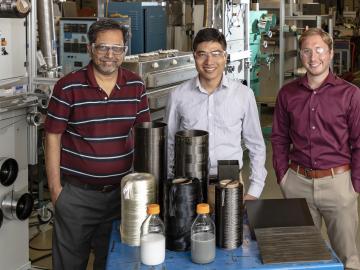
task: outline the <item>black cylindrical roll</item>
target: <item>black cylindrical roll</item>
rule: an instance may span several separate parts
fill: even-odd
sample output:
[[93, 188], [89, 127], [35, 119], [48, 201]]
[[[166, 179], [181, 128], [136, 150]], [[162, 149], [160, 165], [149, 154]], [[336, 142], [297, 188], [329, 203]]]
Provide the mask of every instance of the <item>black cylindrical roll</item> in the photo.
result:
[[225, 249], [234, 249], [242, 245], [243, 235], [243, 185], [237, 180], [222, 180], [216, 185], [215, 200], [215, 212], [216, 234], [216, 242], [218, 247]]
[[137, 124], [134, 128], [135, 132], [134, 169], [137, 172], [143, 172], [152, 174], [155, 178], [157, 186], [157, 200], [161, 208], [161, 214], [164, 207], [163, 201], [164, 193], [164, 184], [167, 180], [167, 126], [165, 123], [157, 122], [146, 122]]
[[18, 164], [16, 160], [12, 158], [0, 158], [0, 183], [5, 186], [9, 186], [13, 184], [15, 181], [17, 177], [18, 173]]
[[182, 251], [190, 249], [191, 239], [191, 226], [196, 216], [196, 205], [202, 201], [202, 189], [200, 181], [197, 179], [193, 179], [177, 178], [167, 184], [166, 189], [167, 190], [165, 199], [166, 201], [165, 216], [166, 238], [166, 248], [175, 251]]
[[207, 194], [209, 179], [209, 149], [208, 132], [201, 130], [184, 130], [176, 133], [175, 138], [175, 151], [174, 149], [175, 157], [174, 163], [175, 165], [175, 177], [195, 178], [199, 179], [202, 185], [202, 189], [204, 200], [207, 203]]

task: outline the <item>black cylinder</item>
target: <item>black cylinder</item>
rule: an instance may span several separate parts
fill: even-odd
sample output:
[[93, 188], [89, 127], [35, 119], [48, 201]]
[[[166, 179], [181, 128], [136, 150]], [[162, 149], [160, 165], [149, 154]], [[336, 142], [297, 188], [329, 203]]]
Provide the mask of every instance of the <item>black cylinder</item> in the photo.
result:
[[242, 245], [243, 237], [243, 185], [237, 180], [222, 180], [216, 185], [215, 196], [215, 213], [216, 235], [216, 242], [218, 247], [229, 250], [234, 249]]
[[199, 130], [186, 130], [182, 131], [178, 131], [175, 136], [175, 161], [174, 159], [175, 167], [175, 177], [196, 178], [200, 180], [202, 186], [202, 190], [204, 201], [207, 202], [207, 193], [209, 181], [209, 142], [208, 140], [209, 136], [207, 131]]
[[163, 215], [164, 203], [163, 204], [164, 190], [164, 184], [167, 179], [167, 124], [160, 122], [143, 122], [135, 125], [134, 129], [135, 137], [134, 164], [134, 170], [137, 172], [151, 173], [155, 177], [157, 188], [157, 200], [161, 208], [161, 215]]
[[166, 234], [166, 248], [173, 251], [184, 251], [190, 249], [191, 241], [191, 226], [196, 216], [196, 205], [202, 201], [202, 189], [200, 181], [197, 179], [178, 178], [168, 182], [166, 185], [166, 194], [165, 198], [166, 204], [164, 222], [165, 220]]

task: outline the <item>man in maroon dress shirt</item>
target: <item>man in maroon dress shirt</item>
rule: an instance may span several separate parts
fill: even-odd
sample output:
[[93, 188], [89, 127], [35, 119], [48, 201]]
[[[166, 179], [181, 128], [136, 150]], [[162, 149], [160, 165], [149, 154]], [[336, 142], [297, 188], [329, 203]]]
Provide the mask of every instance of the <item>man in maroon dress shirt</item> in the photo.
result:
[[360, 269], [360, 265], [356, 243], [358, 224], [358, 193], [360, 189], [360, 92], [358, 88], [334, 75], [330, 70], [330, 63], [333, 57], [333, 40], [329, 34], [320, 29], [312, 28], [303, 33], [299, 41], [300, 54], [301, 62], [307, 71], [306, 75], [293, 81], [282, 87], [278, 95], [275, 108], [272, 134], [273, 164], [281, 190], [286, 198], [306, 198], [315, 224], [320, 231], [324, 219], [332, 247], [344, 264], [346, 269]]

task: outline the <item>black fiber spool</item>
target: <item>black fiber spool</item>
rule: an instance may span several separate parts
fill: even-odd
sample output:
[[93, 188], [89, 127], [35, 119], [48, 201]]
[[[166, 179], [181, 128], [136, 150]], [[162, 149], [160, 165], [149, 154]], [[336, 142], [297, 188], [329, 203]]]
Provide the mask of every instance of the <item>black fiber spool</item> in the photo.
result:
[[173, 251], [184, 251], [190, 249], [191, 241], [191, 226], [196, 216], [196, 206], [203, 201], [201, 182], [197, 179], [178, 178], [168, 182], [166, 186], [166, 194], [165, 198], [166, 204], [165, 213], [166, 241], [166, 248]]
[[243, 237], [243, 185], [237, 180], [222, 180], [216, 185], [215, 196], [215, 212], [216, 234], [216, 242], [218, 247], [229, 250], [234, 249], [242, 245]]
[[178, 131], [175, 135], [175, 158], [174, 162], [175, 166], [175, 177], [196, 178], [200, 180], [202, 187], [203, 197], [205, 202], [207, 202], [207, 193], [209, 182], [209, 136], [207, 131], [199, 130], [186, 130], [182, 131]]
[[134, 154], [134, 171], [149, 173], [154, 175], [157, 185], [157, 200], [161, 208], [161, 213], [163, 213], [164, 205], [163, 201], [164, 193], [164, 184], [167, 180], [167, 124], [160, 122], [143, 122], [135, 125], [134, 130], [135, 145]]

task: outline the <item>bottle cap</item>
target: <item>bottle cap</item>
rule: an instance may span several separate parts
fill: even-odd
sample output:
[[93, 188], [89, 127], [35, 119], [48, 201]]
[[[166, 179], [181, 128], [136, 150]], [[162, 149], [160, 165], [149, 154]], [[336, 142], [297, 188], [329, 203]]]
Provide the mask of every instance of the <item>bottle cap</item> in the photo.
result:
[[197, 208], [196, 210], [197, 214], [208, 214], [209, 212], [209, 204], [205, 203], [199, 203], [201, 204], [197, 204]]
[[157, 204], [149, 204], [147, 207], [147, 213], [148, 215], [155, 214], [159, 214], [160, 212], [160, 206]]

